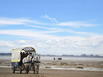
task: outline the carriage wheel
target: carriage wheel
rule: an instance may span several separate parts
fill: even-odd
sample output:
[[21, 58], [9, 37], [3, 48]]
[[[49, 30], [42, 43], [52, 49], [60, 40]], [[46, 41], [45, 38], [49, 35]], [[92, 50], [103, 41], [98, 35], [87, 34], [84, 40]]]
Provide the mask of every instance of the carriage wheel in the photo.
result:
[[13, 73], [15, 73], [16, 68], [15, 67], [11, 68], [13, 69]]

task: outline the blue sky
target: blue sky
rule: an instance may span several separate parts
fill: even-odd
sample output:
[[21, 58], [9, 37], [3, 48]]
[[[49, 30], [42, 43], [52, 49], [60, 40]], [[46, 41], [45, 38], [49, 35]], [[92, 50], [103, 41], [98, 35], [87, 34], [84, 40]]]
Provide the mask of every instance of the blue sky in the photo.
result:
[[[55, 54], [53, 53], [60, 54], [84, 54], [82, 53], [89, 54], [96, 54], [103, 55], [103, 39], [102, 41], [103, 37], [103, 9], [102, 11], [103, 5], [103, 0], [0, 0], [0, 52], [10, 52], [11, 49], [17, 47], [32, 46], [36, 48], [38, 52], [44, 54], [44, 53], [51, 54]], [[6, 46], [6, 51], [5, 49]]]

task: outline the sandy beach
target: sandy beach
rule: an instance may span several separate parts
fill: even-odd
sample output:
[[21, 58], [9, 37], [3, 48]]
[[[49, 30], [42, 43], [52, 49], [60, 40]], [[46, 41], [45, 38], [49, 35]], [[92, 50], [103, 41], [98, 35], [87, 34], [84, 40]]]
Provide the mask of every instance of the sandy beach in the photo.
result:
[[[103, 77], [103, 63], [102, 61], [68, 61], [64, 60], [62, 61], [44, 60], [41, 62], [40, 69], [40, 73], [38, 74], [33, 74], [33, 71], [30, 71], [29, 74], [25, 74], [25, 70], [23, 73], [24, 74], [19, 74], [18, 70], [15, 75], [14, 73], [13, 75], [11, 68], [10, 67], [10, 60], [6, 60], [0, 59], [0, 77]], [[91, 69], [85, 70], [85, 68], [90, 68], [88, 67], [92, 68], [91, 67], [93, 68], [102, 69], [102, 70], [93, 70]], [[71, 69], [71, 68], [75, 68], [76, 69]]]
[[20, 74], [17, 72], [16, 74], [12, 74], [11, 70], [7, 68], [0, 68], [0, 77], [103, 77], [103, 72], [97, 72], [83, 71], [72, 71], [68, 70], [70, 71], [63, 70], [59, 70], [45, 69], [40, 69], [40, 74], [32, 74], [32, 72], [31, 72], [28, 74]]

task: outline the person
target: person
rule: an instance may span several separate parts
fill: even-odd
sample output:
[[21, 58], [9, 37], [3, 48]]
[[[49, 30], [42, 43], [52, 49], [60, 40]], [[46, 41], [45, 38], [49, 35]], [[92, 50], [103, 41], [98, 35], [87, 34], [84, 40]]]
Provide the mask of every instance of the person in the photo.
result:
[[52, 59], [55, 60], [55, 57]]

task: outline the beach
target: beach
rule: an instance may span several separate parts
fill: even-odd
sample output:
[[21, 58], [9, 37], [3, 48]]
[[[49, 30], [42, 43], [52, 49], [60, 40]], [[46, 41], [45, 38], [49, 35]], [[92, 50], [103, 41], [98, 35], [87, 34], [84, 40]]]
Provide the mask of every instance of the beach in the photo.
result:
[[40, 69], [40, 74], [33, 74], [31, 73], [27, 74], [23, 74], [15, 73], [17, 74], [12, 74], [11, 70], [6, 68], [2, 68], [2, 70], [0, 67], [0, 77], [103, 77], [103, 72], [96, 72], [82, 71], [73, 71], [59, 70], [54, 70], [48, 69], [50, 70], [46, 69]]
[[29, 74], [25, 74], [25, 71], [23, 71], [22, 75], [21, 73], [20, 75], [18, 70], [15, 74], [12, 73], [10, 60], [2, 59], [0, 59], [0, 77], [19, 77], [17, 76], [22, 77], [103, 77], [103, 63], [102, 59], [100, 60], [65, 60], [67, 59], [63, 60], [57, 60], [55, 61], [51, 59], [51, 60], [42, 59], [40, 66], [40, 70], [39, 74], [33, 74], [33, 71], [30, 71]]

